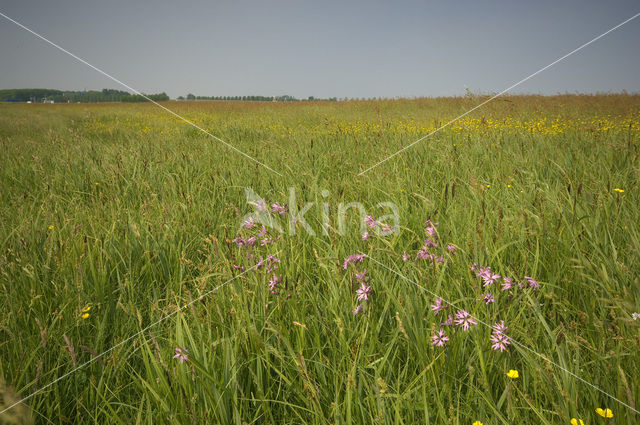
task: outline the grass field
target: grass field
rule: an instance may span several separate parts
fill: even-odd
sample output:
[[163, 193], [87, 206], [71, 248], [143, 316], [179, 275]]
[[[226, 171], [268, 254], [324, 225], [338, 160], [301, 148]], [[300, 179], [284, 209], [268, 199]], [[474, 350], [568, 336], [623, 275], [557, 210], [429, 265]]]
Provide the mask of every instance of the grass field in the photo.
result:
[[[361, 176], [357, 174], [484, 100], [474, 97], [407, 100], [275, 103], [223, 102], [166, 102], [166, 106], [280, 173], [281, 177], [150, 104], [0, 105], [0, 410], [39, 391], [0, 415], [0, 423], [187, 424], [417, 424], [570, 424], [573, 417], [589, 424], [637, 424], [640, 417], [640, 323], [632, 314], [640, 311], [640, 95], [560, 96], [511, 96], [498, 99]], [[242, 227], [243, 217], [254, 210], [245, 197], [246, 188], [288, 210], [271, 215], [286, 230], [295, 211], [312, 202], [304, 217], [315, 236], [297, 221], [294, 232]], [[363, 241], [361, 215], [352, 207], [341, 229], [338, 205], [359, 202], [376, 221]], [[391, 212], [379, 202], [395, 204], [399, 218], [392, 232], [380, 232], [379, 218]], [[431, 337], [442, 329], [449, 340], [441, 347]], [[512, 338], [502, 351], [491, 346], [506, 335]], [[437, 296], [456, 305], [439, 312]], [[597, 409], [611, 409], [614, 418], [602, 418]], [[508, 331], [489, 328], [503, 320]], [[298, 205], [289, 205], [292, 189]], [[452, 313], [454, 324], [443, 324]]]

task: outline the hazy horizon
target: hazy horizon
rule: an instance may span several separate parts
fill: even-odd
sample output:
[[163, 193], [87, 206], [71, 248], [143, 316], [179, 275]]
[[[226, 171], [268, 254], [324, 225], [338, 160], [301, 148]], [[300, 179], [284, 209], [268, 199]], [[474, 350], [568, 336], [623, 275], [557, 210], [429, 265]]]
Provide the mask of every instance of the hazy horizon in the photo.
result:
[[[143, 93], [167, 93], [172, 99], [192, 93], [197, 96], [291, 95], [297, 98], [399, 98], [464, 96], [466, 87], [475, 94], [498, 93], [640, 11], [640, 5], [634, 1], [598, 2], [495, 2], [487, 6], [468, 1], [453, 5], [410, 1], [394, 4], [379, 1], [342, 3], [330, 1], [321, 4], [278, 0], [268, 4], [251, 1], [219, 4], [199, 1], [180, 5], [163, 0], [149, 3], [63, 1], [56, 4], [43, 1], [8, 2], [0, 0], [1, 12]], [[541, 95], [640, 92], [640, 56], [636, 54], [640, 33], [639, 17], [512, 90], [511, 94]], [[4, 89], [21, 88], [44, 88], [64, 90], [126, 89], [0, 16], [0, 87]]]

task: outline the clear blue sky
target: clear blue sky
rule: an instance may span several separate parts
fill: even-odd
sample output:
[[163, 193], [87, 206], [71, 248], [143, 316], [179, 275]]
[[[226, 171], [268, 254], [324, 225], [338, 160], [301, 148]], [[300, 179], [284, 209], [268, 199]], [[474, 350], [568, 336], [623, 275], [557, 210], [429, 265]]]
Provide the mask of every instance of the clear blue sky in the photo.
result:
[[[442, 1], [260, 1], [74, 0], [14, 1], [0, 0], [0, 11], [139, 90], [149, 93], [165, 91], [173, 98], [190, 92], [199, 95], [272, 95], [289, 94], [298, 97], [396, 97], [463, 95], [465, 85], [475, 92], [498, 92], [640, 11], [640, 1]], [[515, 93], [614, 92], [640, 92], [640, 17], [517, 88]], [[123, 88], [0, 16], [0, 88], [40, 87], [75, 90]]]

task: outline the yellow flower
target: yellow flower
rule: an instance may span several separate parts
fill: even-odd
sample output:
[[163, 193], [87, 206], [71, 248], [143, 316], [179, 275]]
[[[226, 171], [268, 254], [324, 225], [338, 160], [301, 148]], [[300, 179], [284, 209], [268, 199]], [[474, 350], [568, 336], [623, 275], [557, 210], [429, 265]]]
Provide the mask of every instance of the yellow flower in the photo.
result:
[[488, 184], [485, 186], [488, 188], [492, 187]]
[[572, 425], [585, 425], [582, 419], [580, 419], [572, 418], [570, 422], [571, 424]]
[[48, 228], [49, 230], [53, 230], [54, 229], [54, 225], [49, 225]]
[[83, 313], [81, 316], [82, 319], [87, 319], [89, 317], [89, 313]]
[[481, 421], [477, 420], [478, 421], [476, 421], [471, 425], [484, 425]]
[[614, 191], [620, 193], [624, 193], [624, 190], [619, 188], [615, 188]]
[[611, 418], [614, 416], [611, 410], [612, 409], [606, 408], [607, 409], [597, 408], [596, 411], [599, 415], [605, 418]]
[[511, 185], [509, 184], [508, 183], [507, 188], [511, 188]]
[[519, 378], [519, 374], [517, 370], [512, 370], [514, 369], [510, 370], [506, 374], [508, 377], [514, 379]]
[[88, 313], [90, 311], [91, 307], [92, 306], [86, 306], [86, 307], [82, 309], [83, 313]]

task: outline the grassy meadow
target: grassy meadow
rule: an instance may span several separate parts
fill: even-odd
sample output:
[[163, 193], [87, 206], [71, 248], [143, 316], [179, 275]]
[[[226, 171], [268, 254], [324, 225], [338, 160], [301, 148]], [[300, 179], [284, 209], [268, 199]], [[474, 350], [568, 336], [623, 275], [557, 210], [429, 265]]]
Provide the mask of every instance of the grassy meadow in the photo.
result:
[[[474, 424], [570, 424], [573, 417], [590, 424], [638, 424], [640, 416], [640, 342], [640, 268], [640, 95], [509, 96], [497, 99], [363, 175], [357, 174], [483, 101], [482, 97], [403, 100], [273, 103], [255, 102], [166, 102], [162, 104], [282, 174], [275, 174], [151, 104], [0, 104], [0, 412], [0, 423], [83, 424]], [[286, 230], [293, 212], [312, 202], [304, 217], [315, 236], [297, 221], [294, 232], [242, 227], [243, 217], [255, 209], [245, 198], [246, 188], [285, 210], [271, 214]], [[338, 227], [338, 205], [359, 202], [376, 221], [364, 238], [359, 211], [349, 208], [344, 229]], [[492, 348], [492, 326], [504, 320], [511, 342], [501, 350]], [[396, 205], [399, 219], [392, 233], [377, 232], [391, 210], [380, 202]], [[443, 311], [432, 310], [438, 296], [453, 304]], [[463, 308], [477, 323], [454, 323]], [[477, 276], [482, 267], [491, 267], [493, 284]], [[449, 340], [431, 344], [442, 329]], [[612, 419], [600, 416], [598, 409], [611, 409]], [[296, 193], [296, 205], [290, 205], [290, 190]]]

